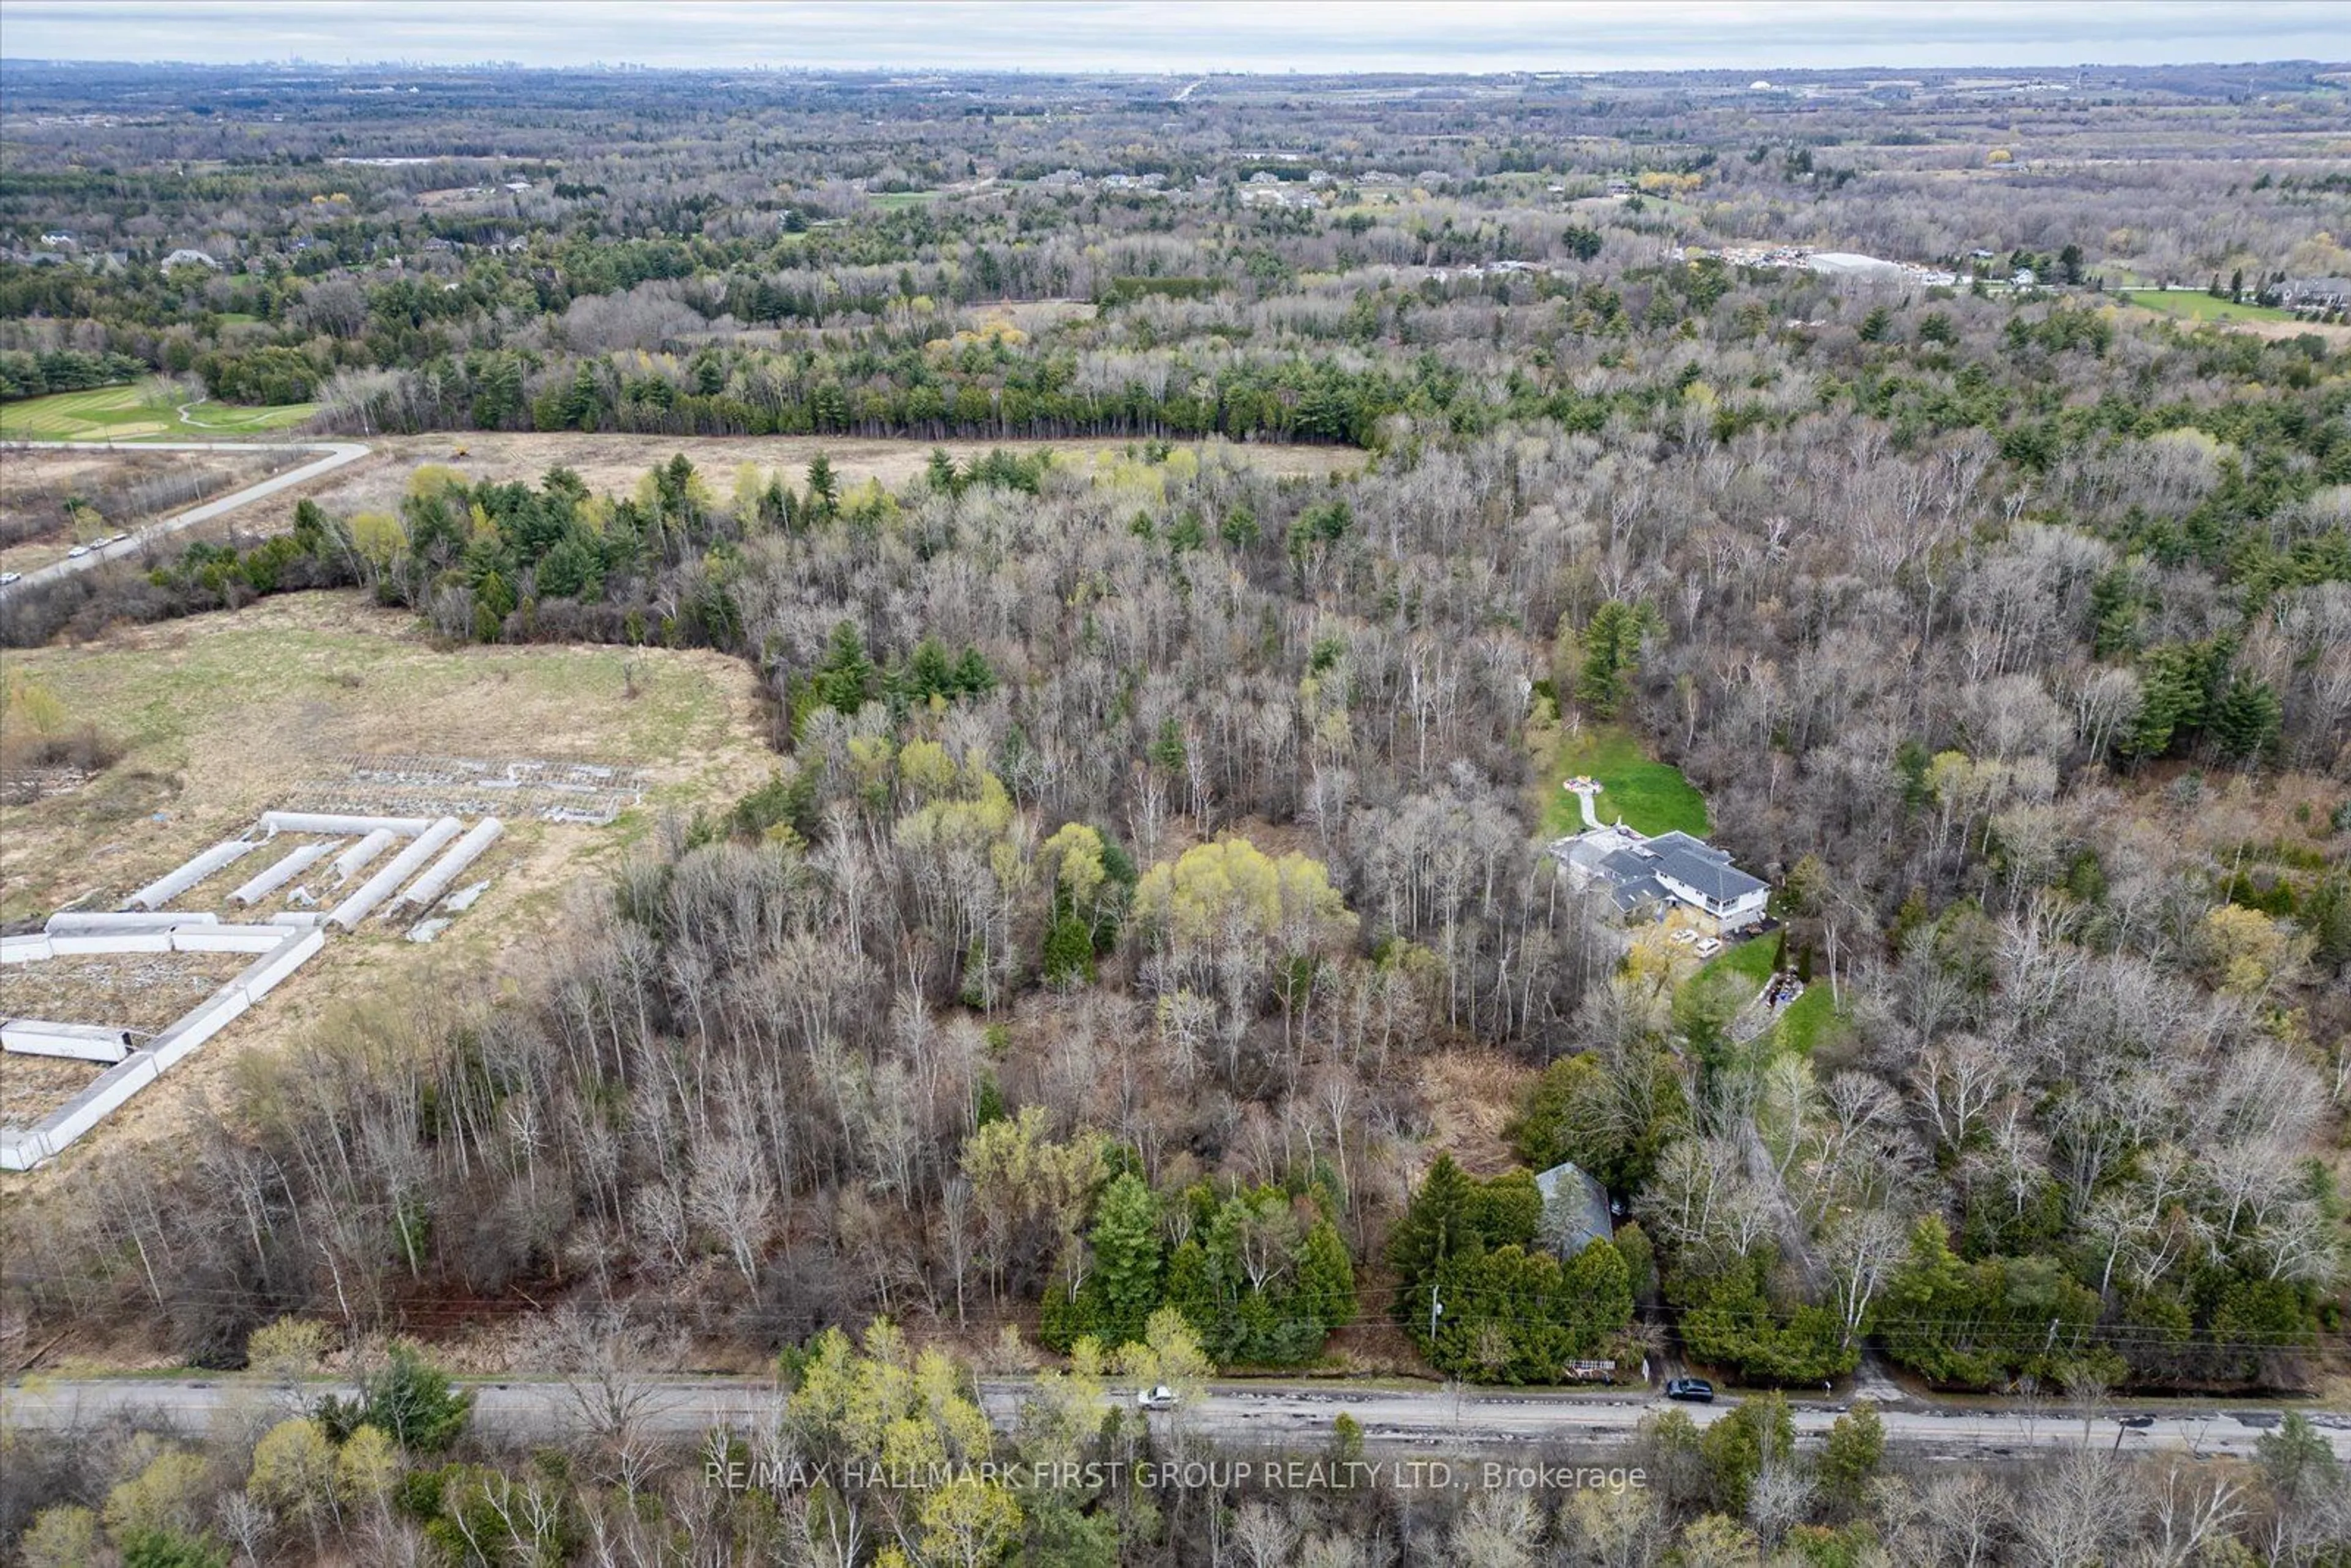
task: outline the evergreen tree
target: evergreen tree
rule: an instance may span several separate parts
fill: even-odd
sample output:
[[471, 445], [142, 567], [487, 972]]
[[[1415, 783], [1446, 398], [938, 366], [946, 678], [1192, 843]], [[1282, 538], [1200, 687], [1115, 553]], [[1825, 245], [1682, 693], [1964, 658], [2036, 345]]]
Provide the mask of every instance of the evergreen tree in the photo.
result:
[[826, 656], [810, 681], [819, 701], [844, 715], [852, 716], [862, 707], [874, 684], [875, 672], [854, 623], [845, 619], [835, 625]]
[[1094, 1266], [1088, 1282], [1095, 1302], [1090, 1327], [1107, 1347], [1140, 1340], [1151, 1312], [1161, 1304], [1162, 1251], [1159, 1232], [1160, 1207], [1158, 1198], [1139, 1176], [1128, 1173], [1109, 1183], [1099, 1200], [1091, 1239]]
[[2265, 682], [2238, 674], [2211, 705], [2205, 728], [2222, 757], [2236, 761], [2260, 757], [2275, 745], [2282, 729], [2283, 706], [2274, 689]]
[[1657, 618], [1652, 607], [1609, 600], [1594, 612], [1581, 638], [1582, 658], [1574, 691], [1576, 701], [1598, 718], [1613, 717], [1629, 695], [1631, 680], [1638, 669], [1643, 643], [1657, 628]]
[[830, 521], [838, 516], [840, 491], [839, 480], [827, 455], [820, 451], [810, 462], [807, 478], [807, 506], [810, 513], [820, 521]]
[[1344, 1240], [1328, 1218], [1317, 1221], [1309, 1230], [1300, 1249], [1294, 1298], [1300, 1312], [1311, 1318], [1324, 1333], [1353, 1321], [1358, 1308], [1352, 1262]]

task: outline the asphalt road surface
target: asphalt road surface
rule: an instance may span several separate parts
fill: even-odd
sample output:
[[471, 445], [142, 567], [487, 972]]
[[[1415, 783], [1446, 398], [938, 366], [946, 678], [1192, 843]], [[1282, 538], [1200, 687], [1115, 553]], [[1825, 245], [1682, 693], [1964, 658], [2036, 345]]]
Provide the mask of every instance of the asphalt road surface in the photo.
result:
[[[1613, 1444], [1629, 1437], [1645, 1415], [1675, 1406], [1703, 1426], [1737, 1406], [1736, 1397], [1681, 1406], [1642, 1394], [1456, 1394], [1451, 1391], [1218, 1384], [1180, 1411], [1149, 1417], [1227, 1445], [1302, 1451], [1321, 1448], [1343, 1411], [1361, 1424], [1367, 1449], [1441, 1457], [1565, 1443]], [[1933, 1458], [1995, 1457], [2091, 1442], [2128, 1451], [2171, 1450], [2203, 1456], [2242, 1456], [2282, 1418], [2278, 1410], [2175, 1403], [2112, 1406], [2088, 1422], [2060, 1407], [2036, 1413], [1904, 1402], [1881, 1407], [1887, 1441]], [[226, 1375], [214, 1379], [95, 1378], [25, 1380], [0, 1390], [0, 1427], [26, 1431], [72, 1431], [120, 1416], [193, 1434], [345, 1389], [326, 1382], [306, 1385], [298, 1396], [263, 1379]], [[767, 1383], [707, 1378], [653, 1378], [633, 1385], [634, 1417], [644, 1429], [692, 1436], [716, 1426], [751, 1427], [774, 1414], [778, 1395]], [[583, 1394], [561, 1381], [466, 1381], [476, 1399], [475, 1425], [490, 1435], [541, 1439], [579, 1432], [590, 1425]], [[1026, 1385], [1021, 1380], [983, 1382], [982, 1402], [998, 1427], [1009, 1427]], [[1844, 1405], [1801, 1400], [1792, 1411], [1799, 1439], [1822, 1437]], [[2351, 1458], [2351, 1414], [2308, 1412], [2340, 1457]], [[2119, 1415], [2148, 1418], [2145, 1427], [2122, 1427]]]
[[[20, 580], [0, 589], [0, 598], [97, 566], [103, 561], [131, 557], [172, 533], [214, 519], [248, 504], [338, 469], [368, 455], [371, 448], [357, 443], [137, 442], [120, 444], [120, 450], [154, 451], [310, 452], [323, 455], [311, 463], [287, 471], [136, 530], [117, 543], [92, 549], [78, 557], [68, 557], [22, 575]], [[0, 450], [55, 450], [89, 451], [104, 444], [91, 442], [14, 443], [0, 444]]]

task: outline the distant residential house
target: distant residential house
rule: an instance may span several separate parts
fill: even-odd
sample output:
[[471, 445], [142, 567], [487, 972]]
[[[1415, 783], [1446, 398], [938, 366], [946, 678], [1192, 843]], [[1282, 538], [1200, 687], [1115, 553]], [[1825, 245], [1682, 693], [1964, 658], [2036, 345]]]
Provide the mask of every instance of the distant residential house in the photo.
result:
[[1578, 886], [1604, 886], [1618, 910], [1627, 918], [1657, 916], [1677, 906], [1697, 915], [1719, 932], [1749, 930], [1763, 919], [1769, 896], [1768, 884], [1737, 868], [1729, 853], [1678, 831], [1650, 839], [1619, 824], [1562, 840], [1552, 847]]
[[193, 248], [183, 247], [172, 251], [162, 259], [162, 267], [166, 271], [183, 267], [199, 267], [217, 271], [221, 264], [207, 253]]
[[1543, 1205], [1538, 1232], [1541, 1244], [1562, 1259], [1574, 1257], [1593, 1240], [1612, 1239], [1614, 1230], [1607, 1192], [1597, 1180], [1570, 1161], [1539, 1173], [1534, 1179]]
[[2351, 309], [2351, 278], [2328, 277], [2288, 280], [2278, 287], [2279, 303], [2289, 309], [2327, 311]]
[[44, 233], [40, 237], [40, 242], [43, 246], [57, 248], [78, 248], [78, 242], [75, 235], [67, 231], [52, 231]]

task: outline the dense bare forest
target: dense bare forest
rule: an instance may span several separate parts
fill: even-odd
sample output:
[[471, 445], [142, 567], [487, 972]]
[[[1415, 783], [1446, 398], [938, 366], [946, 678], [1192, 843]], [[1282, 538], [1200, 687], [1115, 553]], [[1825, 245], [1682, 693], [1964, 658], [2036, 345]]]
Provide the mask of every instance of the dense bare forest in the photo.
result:
[[[1100, 1406], [1107, 1375], [1191, 1392], [1210, 1370], [1392, 1372], [1517, 1386], [1667, 1359], [1761, 1391], [1876, 1382], [2097, 1409], [2109, 1395], [2326, 1393], [2343, 1375], [2343, 1113], [2351, 1091], [2351, 362], [2338, 306], [2297, 308], [2295, 283], [2351, 271], [2342, 73], [2278, 67], [1963, 82], [1933, 73], [1758, 89], [1725, 78], [1227, 83], [1176, 104], [1148, 83], [499, 72], [221, 72], [8, 65], [0, 372], [11, 395], [182, 375], [224, 402], [317, 403], [316, 428], [1122, 441], [1096, 464], [1008, 448], [899, 486], [659, 456], [627, 494], [418, 468], [394, 510], [300, 509], [291, 533], [80, 574], [7, 603], [12, 647], [329, 591], [409, 610], [443, 642], [712, 646], [756, 670], [776, 762], [764, 788], [664, 820], [565, 915], [561, 938], [468, 991], [353, 997], [299, 1053], [256, 1060], [188, 1143], [109, 1150], [8, 1198], [7, 1298], [36, 1340], [101, 1318], [199, 1367], [373, 1369], [360, 1396], [195, 1448], [129, 1437], [9, 1463], [0, 1517], [27, 1562], [172, 1562], [2327, 1563], [2351, 1542], [2351, 1480], [2298, 1416], [2225, 1469], [2074, 1449], [2034, 1468], [1938, 1467], [1889, 1447], [1866, 1401], [1802, 1453], [1776, 1394], [1710, 1424], [1653, 1416], [1632, 1451], [1650, 1487], [1414, 1501], [1384, 1488], [1301, 1500], [1087, 1481], [721, 1491], [632, 1415], [631, 1379], [721, 1352], [775, 1361], [785, 1390], [747, 1455], [1061, 1458], [1208, 1448]], [[1712, 839], [1772, 888], [1760, 973], [1651, 942], [1550, 852], [1563, 757], [1617, 736], [1696, 785]], [[488, 1322], [605, 1414], [560, 1461], [461, 1437], [464, 1406], [402, 1343], [469, 1347]], [[1531, 1174], [1570, 1160], [1605, 1185], [1613, 1234], [1563, 1248]], [[1275, 439], [1360, 448], [1361, 466], [1326, 480], [1270, 476], [1239, 448]], [[1012, 1437], [992, 1436], [971, 1378], [1043, 1366]], [[1756, 987], [1784, 973], [1825, 998], [1806, 1030], [1754, 1027]], [[2165, 312], [2170, 282], [2237, 314], [2203, 326]], [[1773, 246], [1905, 265], [1786, 266]]]

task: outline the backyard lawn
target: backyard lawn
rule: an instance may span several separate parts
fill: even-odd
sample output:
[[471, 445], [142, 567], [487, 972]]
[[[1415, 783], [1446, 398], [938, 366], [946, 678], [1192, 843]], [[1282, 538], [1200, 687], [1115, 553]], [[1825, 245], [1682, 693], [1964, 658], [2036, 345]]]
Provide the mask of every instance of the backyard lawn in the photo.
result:
[[1558, 787], [1567, 778], [1585, 775], [1603, 785], [1594, 801], [1594, 811], [1603, 823], [1620, 821], [1649, 837], [1677, 830], [1702, 838], [1711, 830], [1704, 798], [1675, 767], [1649, 759], [1635, 737], [1622, 725], [1585, 723], [1576, 734], [1562, 733], [1541, 776], [1546, 793], [1541, 821], [1547, 837], [1558, 837], [1583, 831], [1576, 798]]
[[[1782, 1010], [1773, 1027], [1775, 1048], [1807, 1057], [1825, 1040], [1833, 1037], [1841, 1023], [1825, 975], [1818, 973], [1798, 998]], [[1777, 933], [1761, 935], [1727, 948], [1698, 969], [1684, 986], [1695, 986], [1719, 974], [1739, 976], [1751, 993], [1760, 992], [1772, 973], [1772, 960], [1780, 946]]]

